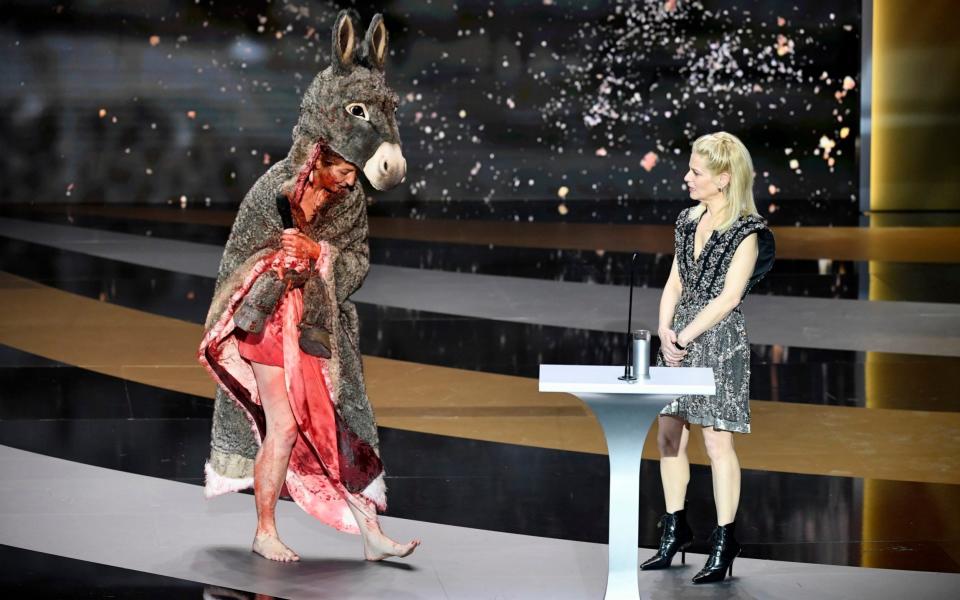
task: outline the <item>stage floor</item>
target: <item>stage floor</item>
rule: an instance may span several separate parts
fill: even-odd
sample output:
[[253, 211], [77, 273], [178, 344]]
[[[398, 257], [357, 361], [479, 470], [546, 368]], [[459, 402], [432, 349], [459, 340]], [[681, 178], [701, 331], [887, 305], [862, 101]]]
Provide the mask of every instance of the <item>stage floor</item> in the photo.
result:
[[[359, 539], [323, 528], [289, 502], [280, 503], [281, 534], [305, 559], [298, 565], [273, 564], [248, 553], [255, 520], [251, 496], [242, 493], [204, 501], [200, 486], [209, 437], [213, 385], [194, 359], [225, 233], [223, 222], [205, 223], [196, 212], [134, 212], [164, 236], [132, 233], [130, 215], [71, 225], [0, 217], [0, 474], [0, 559], [5, 564], [0, 585], [34, 597], [139, 590], [143, 597], [203, 594], [236, 598], [254, 592], [283, 597], [600, 598], [605, 580], [608, 474], [603, 437], [591, 413], [571, 395], [538, 393], [535, 378], [539, 363], [611, 364], [619, 360], [624, 286], [555, 274], [512, 272], [528, 255], [504, 262], [484, 262], [493, 230], [466, 231], [478, 239], [450, 240], [406, 224], [379, 224], [390, 235], [373, 240], [375, 264], [357, 299], [366, 377], [380, 428], [391, 499], [384, 528], [397, 538], [422, 537], [425, 545], [407, 560], [372, 566], [361, 560]], [[730, 580], [718, 586], [694, 587], [689, 581], [705, 557], [690, 553], [686, 566], [640, 576], [648, 597], [940, 598], [960, 584], [960, 425], [960, 310], [947, 289], [919, 288], [900, 301], [876, 301], [863, 288], [851, 298], [818, 287], [824, 259], [807, 258], [809, 243], [780, 265], [781, 292], [751, 296], [744, 309], [751, 338], [753, 434], [735, 438], [744, 472], [737, 533], [745, 548]], [[654, 428], [648, 434], [641, 474], [640, 557], [650, 554], [662, 509]], [[708, 463], [696, 428], [691, 443], [690, 514], [702, 553], [714, 518]], [[651, 286], [639, 292], [637, 323], [654, 329], [659, 289]], [[955, 263], [916, 263], [950, 282]], [[874, 282], [873, 262], [856, 265], [855, 281]], [[872, 259], [854, 238], [838, 255]], [[415, 255], [432, 256], [443, 268], [416, 268]], [[529, 239], [514, 250], [536, 253]], [[926, 260], [907, 252], [895, 261]]]
[[[53, 580], [34, 578], [45, 562], [57, 565], [60, 557], [162, 576], [142, 578], [144, 588], [185, 592], [191, 582], [208, 594], [223, 588], [287, 598], [525, 599], [538, 598], [582, 600], [602, 597], [606, 572], [606, 545], [511, 534], [385, 517], [383, 528], [397, 539], [422, 538], [423, 546], [407, 559], [372, 564], [361, 559], [360, 539], [322, 526], [289, 501], [278, 506], [278, 526], [285, 541], [301, 555], [300, 563], [285, 564], [270, 562], [249, 552], [254, 517], [251, 495], [235, 494], [204, 501], [197, 486], [84, 465], [0, 446], [0, 462], [4, 475], [0, 497], [0, 543], [7, 545], [5, 567], [0, 582], [32, 598], [57, 585]], [[687, 554], [687, 565], [639, 575], [643, 598], [789, 598], [793, 599], [900, 598], [940, 600], [960, 585], [960, 575], [832, 566], [742, 558], [735, 562], [734, 577], [719, 585], [695, 586], [689, 580], [705, 559], [701, 554]], [[94, 570], [86, 581], [77, 576], [73, 595], [81, 596], [84, 588], [111, 591]]]

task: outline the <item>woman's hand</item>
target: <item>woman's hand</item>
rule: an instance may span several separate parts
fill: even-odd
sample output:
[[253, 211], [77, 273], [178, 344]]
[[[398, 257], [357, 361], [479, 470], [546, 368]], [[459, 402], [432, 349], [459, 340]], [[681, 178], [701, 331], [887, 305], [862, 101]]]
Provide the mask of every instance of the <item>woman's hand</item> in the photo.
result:
[[282, 248], [286, 256], [307, 261], [312, 260], [317, 260], [321, 254], [321, 249], [320, 244], [302, 233], [297, 229], [285, 229], [282, 234], [281, 239]]
[[671, 367], [678, 367], [683, 359], [687, 354], [687, 350], [682, 350], [676, 347], [678, 341], [677, 334], [671, 329], [666, 327], [662, 327], [658, 330], [661, 346], [661, 352], [667, 365]]

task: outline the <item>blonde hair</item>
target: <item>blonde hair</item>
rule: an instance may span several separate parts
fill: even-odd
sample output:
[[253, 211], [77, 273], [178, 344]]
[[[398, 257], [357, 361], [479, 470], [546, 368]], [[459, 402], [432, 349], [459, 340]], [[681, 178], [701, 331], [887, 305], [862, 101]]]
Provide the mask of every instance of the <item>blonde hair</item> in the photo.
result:
[[[727, 230], [739, 217], [758, 214], [753, 195], [754, 169], [750, 153], [740, 139], [729, 133], [722, 131], [701, 136], [693, 143], [692, 151], [704, 159], [710, 172], [715, 175], [726, 173], [730, 175], [730, 181], [723, 193], [727, 200], [728, 210], [724, 219], [716, 229], [722, 232]], [[702, 204], [690, 211], [689, 220], [698, 220], [707, 208]]]

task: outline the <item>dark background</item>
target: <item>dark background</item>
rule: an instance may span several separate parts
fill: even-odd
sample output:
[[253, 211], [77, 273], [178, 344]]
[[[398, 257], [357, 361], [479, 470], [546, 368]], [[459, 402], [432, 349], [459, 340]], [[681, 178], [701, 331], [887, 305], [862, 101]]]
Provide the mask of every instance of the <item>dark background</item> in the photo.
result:
[[[374, 13], [383, 11], [390, 34], [389, 80], [401, 98], [398, 119], [409, 171], [406, 183], [387, 193], [374, 193], [373, 214], [416, 217], [671, 223], [679, 206], [689, 203], [681, 183], [693, 138], [722, 128], [741, 136], [754, 155], [758, 209], [772, 224], [857, 225], [860, 53], [860, 2], [806, 3], [772, 1], [670, 2], [400, 0], [380, 3], [154, 1], [89, 0], [73, 2], [5, 2], [0, 21], [0, 202], [236, 206], [261, 172], [286, 154], [302, 90], [328, 64], [332, 18], [341, 7], [356, 7], [366, 27]], [[649, 172], [641, 163], [651, 151], [658, 159]], [[833, 166], [824, 157], [822, 146], [832, 144]], [[844, 78], [854, 86], [842, 95]]]

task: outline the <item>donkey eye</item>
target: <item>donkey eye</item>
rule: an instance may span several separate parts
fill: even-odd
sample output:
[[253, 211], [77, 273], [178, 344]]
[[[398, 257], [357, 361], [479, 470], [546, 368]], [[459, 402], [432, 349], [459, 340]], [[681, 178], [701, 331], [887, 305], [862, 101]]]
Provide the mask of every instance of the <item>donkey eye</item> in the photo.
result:
[[366, 109], [364, 105], [360, 103], [353, 103], [346, 106], [347, 112], [353, 116], [361, 119], [369, 121]]

